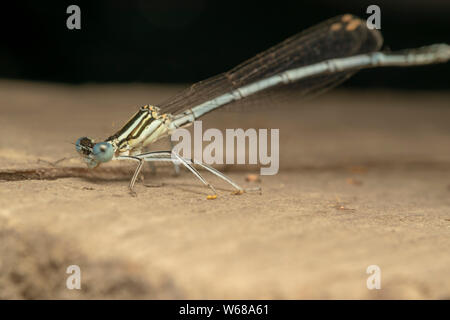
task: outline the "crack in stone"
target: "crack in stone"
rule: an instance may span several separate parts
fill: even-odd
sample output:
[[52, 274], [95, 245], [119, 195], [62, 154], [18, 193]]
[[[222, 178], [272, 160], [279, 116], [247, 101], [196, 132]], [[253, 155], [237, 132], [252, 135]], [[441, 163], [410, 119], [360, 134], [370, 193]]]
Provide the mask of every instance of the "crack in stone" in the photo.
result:
[[115, 177], [119, 176], [122, 177], [130, 175], [130, 170], [126, 168], [100, 168], [92, 170], [92, 169], [76, 167], [62, 167], [60, 168], [47, 168], [25, 169], [13, 169], [0, 171], [0, 180], [7, 181], [41, 180], [54, 180], [62, 178], [80, 177], [83, 178], [98, 178]]

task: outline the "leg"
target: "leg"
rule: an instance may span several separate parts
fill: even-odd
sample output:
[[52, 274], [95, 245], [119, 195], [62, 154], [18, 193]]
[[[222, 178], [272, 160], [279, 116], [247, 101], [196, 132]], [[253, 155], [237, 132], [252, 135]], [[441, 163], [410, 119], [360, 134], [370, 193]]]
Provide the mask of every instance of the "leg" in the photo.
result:
[[[134, 149], [133, 152], [130, 152], [130, 156], [134, 157], [142, 153], [142, 149], [140, 148], [138, 149]], [[143, 184], [145, 181], [145, 176], [143, 172], [142, 173], [140, 176], [140, 179]], [[131, 187], [132, 190], [134, 185], [134, 184], [139, 176], [140, 175], [137, 175], [135, 179], [135, 181]], [[142, 171], [142, 169], [143, 165], [140, 169], [138, 165], [138, 168], [136, 170]], [[137, 174], [139, 174], [139, 172], [137, 172]], [[136, 174], [136, 172], [134, 173]]]
[[135, 196], [134, 190], [132, 190], [136, 181], [138, 175], [145, 161], [169, 161], [173, 163], [177, 163], [180, 162], [196, 176], [201, 182], [207, 186], [213, 191], [213, 195], [210, 195], [206, 198], [210, 199], [214, 199], [217, 197], [217, 193], [214, 187], [202, 177], [198, 171], [190, 164], [184, 159], [177, 155], [178, 154], [173, 153], [175, 160], [172, 156], [172, 151], [162, 151], [158, 152], [152, 152], [135, 156], [120, 156], [115, 159], [118, 160], [125, 160], [129, 159], [139, 161], [139, 164], [130, 182], [130, 189]]
[[169, 151], [162, 151], [160, 152], [154, 152], [146, 154], [140, 155], [138, 156], [143, 158], [147, 161], [171, 161], [175, 163], [176, 159], [173, 159], [172, 154], [174, 154], [179, 161], [183, 163], [183, 161], [191, 165], [196, 164], [207, 170], [213, 174], [227, 182], [233, 186], [236, 190], [235, 194], [240, 194], [244, 193], [244, 189], [242, 188], [228, 177], [219, 171], [210, 166], [197, 161], [195, 163], [191, 160], [185, 159], [174, 153]]
[[136, 196], [136, 194], [133, 189], [136, 182], [138, 176], [142, 168], [145, 161], [142, 159], [138, 159], [139, 163], [134, 173], [129, 185], [130, 193], [134, 196]]
[[[174, 162], [174, 166], [175, 176], [179, 176], [180, 172], [180, 169], [179, 164]], [[169, 139], [171, 146], [172, 151], [174, 147], [174, 142], [170, 139], [170, 135], [169, 138]]]
[[[157, 161], [166, 162], [170, 162], [178, 164], [180, 162], [197, 177], [201, 182], [207, 186], [214, 192], [214, 196], [208, 196], [208, 199], [212, 199], [216, 198], [216, 191], [214, 187], [202, 177], [198, 171], [193, 167], [194, 163], [198, 165], [220, 178], [232, 185], [236, 190], [233, 194], [242, 194], [247, 191], [260, 191], [260, 188], [250, 189], [246, 189], [248, 190], [242, 188], [228, 177], [219, 171], [214, 168], [210, 166], [197, 161], [195, 162], [191, 160], [183, 158], [177, 154], [171, 151], [157, 151], [138, 155], [134, 157], [126, 156], [121, 156], [115, 159], [119, 160], [132, 159], [138, 161], [142, 161], [153, 162]], [[136, 175], [139, 169], [139, 165], [136, 170], [135, 175]], [[136, 178], [132, 177], [136, 180]]]
[[247, 188], [244, 189], [237, 184], [224, 174], [221, 172], [210, 166], [197, 161], [194, 163], [197, 164], [203, 168], [207, 170], [218, 177], [224, 180], [230, 184], [237, 189], [237, 190], [232, 193], [236, 195], [240, 195], [246, 192], [250, 192], [261, 191], [261, 187]]
[[59, 163], [64, 161], [65, 160], [73, 159], [77, 157], [70, 157], [68, 158], [64, 157], [62, 158], [57, 160], [53, 162], [45, 160], [39, 158], [37, 161], [38, 162], [42, 162], [50, 165], [54, 167], [56, 167]]
[[211, 196], [206, 197], [209, 199], [214, 199], [217, 197], [217, 193], [214, 187], [202, 177], [198, 171], [184, 159], [182, 158], [177, 154], [173, 152], [171, 152], [175, 157], [199, 179], [207, 186], [212, 190], [214, 194]]
[[208, 165], [204, 164], [200, 162], [196, 162], [198, 165], [207, 170], [213, 174], [224, 180], [230, 184], [235, 188], [238, 189], [233, 193], [236, 194], [240, 194], [244, 193], [244, 189], [242, 188], [225, 175], [219, 171], [212, 167]]

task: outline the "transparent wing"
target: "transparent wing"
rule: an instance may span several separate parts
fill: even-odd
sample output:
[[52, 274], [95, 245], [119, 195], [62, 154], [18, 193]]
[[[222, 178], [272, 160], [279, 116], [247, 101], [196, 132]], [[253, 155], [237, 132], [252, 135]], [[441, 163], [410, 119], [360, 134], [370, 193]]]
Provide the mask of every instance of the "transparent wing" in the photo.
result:
[[[163, 112], [175, 114], [243, 86], [290, 69], [312, 64], [328, 59], [345, 57], [360, 54], [377, 51], [381, 48], [383, 41], [381, 34], [376, 30], [368, 29], [364, 20], [349, 14], [345, 14], [330, 19], [289, 38], [275, 46], [242, 63], [229, 71], [199, 82], [170, 98], [159, 105]], [[322, 92], [337, 85], [352, 75], [355, 72], [342, 72], [331, 75], [319, 76], [302, 80], [296, 83], [274, 87], [258, 93], [253, 96], [231, 103], [227, 107], [282, 95], [288, 92], [294, 92], [296, 96], [303, 96]]]

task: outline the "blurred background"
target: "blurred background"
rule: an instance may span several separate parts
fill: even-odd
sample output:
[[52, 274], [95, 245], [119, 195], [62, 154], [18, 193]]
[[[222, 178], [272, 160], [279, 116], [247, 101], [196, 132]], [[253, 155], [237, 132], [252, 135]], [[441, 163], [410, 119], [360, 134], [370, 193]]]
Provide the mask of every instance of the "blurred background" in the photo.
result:
[[[450, 231], [450, 63], [412, 68], [386, 68], [361, 71], [335, 91], [298, 105], [295, 101], [267, 105], [256, 112], [214, 112], [205, 116], [203, 128], [280, 128], [280, 170], [278, 175], [257, 177], [260, 168], [240, 165], [216, 166], [240, 185], [251, 188], [262, 186], [262, 194], [252, 192], [236, 198], [225, 183], [205, 172], [205, 177], [219, 190], [219, 198], [212, 202], [205, 199], [209, 191], [187, 171], [175, 178], [172, 166], [158, 164], [154, 176], [146, 165], [145, 182], [136, 184], [137, 198], [129, 196], [126, 188], [136, 164], [119, 160], [89, 171], [73, 147], [78, 137], [87, 136], [100, 140], [112, 135], [144, 103], [159, 103], [186, 85], [225, 71], [294, 34], [343, 12], [367, 18], [366, 8], [374, 3], [381, 7], [381, 28], [387, 49], [396, 50], [450, 41], [450, 0], [400, 0], [228, 1], [152, 0], [41, 1], [21, 0], [2, 3], [0, 54], [0, 298], [54, 298], [275, 299], [449, 299]], [[82, 266], [82, 290], [66, 290], [66, 267], [73, 264]], [[383, 290], [367, 290], [367, 265], [381, 266]], [[81, 30], [67, 30], [67, 7], [74, 3], [81, 8]], [[152, 146], [152, 150], [168, 150], [169, 142], [165, 138]]]
[[[11, 2], [4, 7], [1, 22], [2, 37], [0, 43], [0, 78], [7, 78], [67, 83], [106, 82], [184, 83], [198, 81], [226, 70], [296, 33], [306, 28], [338, 14], [350, 13], [367, 18], [366, 8], [373, 3], [381, 7], [381, 30], [385, 39], [385, 46], [393, 50], [442, 42], [450, 42], [450, 0], [388, 0], [368, 1], [360, 0], [268, 1], [246, 2], [193, 0], [177, 1], [172, 0], [84, 1], [30, 1]], [[411, 89], [433, 89], [448, 90], [450, 86], [448, 78], [450, 64], [407, 69], [386, 69], [360, 73], [343, 85], [349, 87], [377, 87]], [[75, 4], [81, 8], [81, 30], [68, 30], [66, 26], [67, 6]]]

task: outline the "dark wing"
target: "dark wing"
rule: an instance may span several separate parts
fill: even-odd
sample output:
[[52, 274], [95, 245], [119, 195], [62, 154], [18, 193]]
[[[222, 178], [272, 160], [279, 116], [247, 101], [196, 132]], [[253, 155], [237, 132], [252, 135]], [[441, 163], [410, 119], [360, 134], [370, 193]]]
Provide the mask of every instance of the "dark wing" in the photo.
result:
[[[381, 34], [376, 30], [368, 29], [364, 20], [349, 14], [345, 14], [330, 19], [289, 38], [275, 46], [242, 63], [229, 71], [199, 82], [184, 90], [159, 105], [163, 112], [175, 114], [243, 86], [290, 69], [312, 64], [334, 58], [338, 58], [377, 51], [381, 48], [383, 41]], [[348, 71], [329, 75], [324, 75], [305, 79], [293, 84], [283, 85], [265, 90], [251, 97], [229, 104], [233, 106], [245, 100], [270, 96], [277, 91], [288, 89], [295, 89], [297, 95], [308, 95], [323, 91], [342, 82], [355, 72]]]

